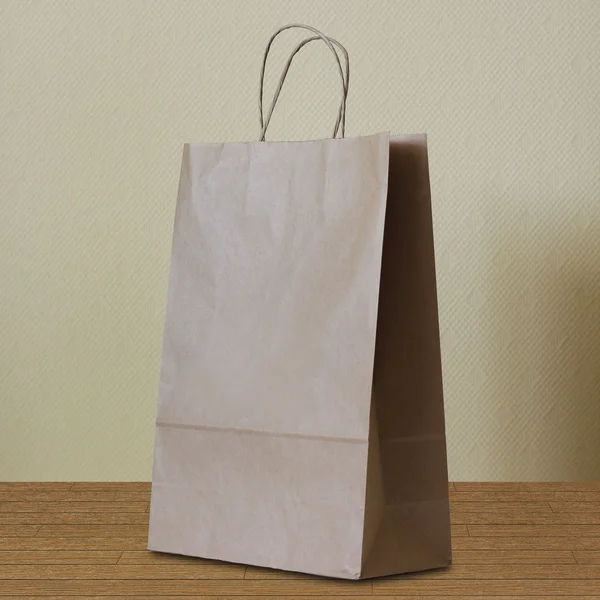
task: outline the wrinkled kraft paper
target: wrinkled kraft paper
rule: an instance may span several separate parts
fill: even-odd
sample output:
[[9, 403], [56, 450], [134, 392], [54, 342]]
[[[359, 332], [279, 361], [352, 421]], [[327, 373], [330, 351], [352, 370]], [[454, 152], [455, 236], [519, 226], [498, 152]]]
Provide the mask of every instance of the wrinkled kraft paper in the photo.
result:
[[175, 221], [157, 415], [148, 548], [153, 550], [350, 579], [421, 570], [448, 565], [451, 559], [446, 449], [426, 136], [391, 137], [384, 133], [365, 137], [301, 142], [264, 142], [185, 145]]

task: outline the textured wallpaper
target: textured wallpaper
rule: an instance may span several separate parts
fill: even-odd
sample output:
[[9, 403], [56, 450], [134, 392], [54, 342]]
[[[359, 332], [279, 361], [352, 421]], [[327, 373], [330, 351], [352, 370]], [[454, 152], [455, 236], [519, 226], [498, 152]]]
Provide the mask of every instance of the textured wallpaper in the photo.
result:
[[[390, 0], [386, 1], [190, 0], [0, 0], [0, 480], [149, 480], [151, 472], [156, 397], [172, 228], [183, 142], [255, 140], [259, 134], [257, 105], [258, 75], [264, 46], [271, 33], [288, 22], [310, 23], [345, 43], [352, 58], [347, 135], [378, 133], [428, 133], [435, 232], [450, 471], [453, 480], [567, 480], [600, 478], [600, 2], [596, 0]], [[330, 136], [339, 101], [339, 80], [330, 53], [313, 43], [295, 61], [273, 118], [270, 139], [304, 139]], [[267, 94], [272, 94], [279, 70], [302, 33], [292, 31], [278, 39], [267, 73]]]

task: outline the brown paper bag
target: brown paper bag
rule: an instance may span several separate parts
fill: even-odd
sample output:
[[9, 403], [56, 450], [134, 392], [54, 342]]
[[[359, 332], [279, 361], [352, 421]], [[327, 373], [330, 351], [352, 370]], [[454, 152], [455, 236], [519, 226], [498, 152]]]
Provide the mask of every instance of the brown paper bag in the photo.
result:
[[[176, 212], [157, 415], [148, 548], [160, 551], [350, 579], [421, 570], [451, 563], [447, 470], [434, 259], [426, 137], [378, 135], [313, 141], [185, 144]], [[341, 68], [343, 97], [335, 132], [344, 132], [348, 74]], [[338, 58], [331, 39], [317, 32], [316, 38], [326, 43]], [[263, 138], [284, 77], [261, 131]]]

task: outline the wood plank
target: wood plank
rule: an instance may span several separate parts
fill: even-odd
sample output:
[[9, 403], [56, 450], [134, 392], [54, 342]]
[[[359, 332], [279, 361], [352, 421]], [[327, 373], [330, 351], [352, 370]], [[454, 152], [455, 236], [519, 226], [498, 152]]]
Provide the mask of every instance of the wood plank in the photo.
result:
[[[495, 502], [491, 501], [487, 502], [473, 501], [475, 502], [456, 501], [451, 503], [451, 512], [455, 513], [480, 512], [486, 513], [492, 511], [496, 511], [500, 512], [507, 511], [519, 511], [526, 514], [551, 513], [553, 512], [548, 502]], [[567, 511], [570, 512], [578, 512], [576, 511]]]
[[597, 580], [597, 588], [600, 593], [600, 565], [581, 565], [577, 564], [563, 565], [549, 565], [529, 564], [525, 565], [515, 564], [479, 564], [475, 565], [454, 565], [450, 568], [433, 570], [400, 576], [394, 576], [390, 578], [435, 580], [436, 579], [490, 580], [499, 579], [533, 580], [558, 579], [564, 580], [575, 579]]
[[310, 579], [311, 575], [297, 572], [285, 571], [274, 569], [251, 566], [248, 566], [245, 573], [245, 578], [251, 580], [297, 580]]
[[451, 524], [481, 525], [491, 525], [495, 524], [514, 525], [548, 525], [552, 526], [557, 525], [600, 525], [600, 513], [556, 513], [552, 512], [536, 514], [530, 513], [524, 513], [519, 510], [510, 511], [505, 510], [500, 512], [493, 511], [487, 512], [461, 512], [453, 511], [451, 514]]
[[86, 491], [86, 487], [78, 486], [75, 491], [64, 488], [56, 489], [7, 487], [0, 489], [0, 502], [10, 501], [29, 502], [64, 501], [75, 501], [80, 502], [84, 501], [105, 502], [150, 502], [150, 490], [140, 486], [128, 489], [126, 484], [118, 484], [121, 486], [113, 486], [103, 489], [99, 488]]
[[32, 537], [36, 535], [40, 528], [40, 525], [0, 525], [0, 538], [5, 537]]
[[[409, 595], [381, 595], [369, 596], [370, 600], [373, 600], [374, 597], [385, 598], [389, 600], [415, 600], [417, 597], [420, 600], [481, 600], [485, 597], [485, 600], [557, 600], [557, 595], [532, 595], [527, 593], [515, 595], [496, 595], [490, 596], [477, 594], [476, 596], [472, 595], [441, 595], [436, 593], [433, 595], [428, 594], [424, 595], [418, 593]], [[572, 600], [599, 600], [598, 595], [581, 595], [577, 594], [576, 596], [561, 597], [565, 600], [569, 598]], [[242, 600], [242, 597], [233, 597], [229, 596], [226, 600]], [[208, 596], [194, 598], [193, 600], [209, 600]], [[111, 598], [111, 600], [126, 600], [123, 598]], [[159, 600], [157, 596], [151, 600]], [[285, 600], [293, 600], [289, 596]], [[64, 600], [62, 597], [55, 600]], [[89, 598], [85, 598], [85, 600], [94, 600]], [[296, 599], [301, 600], [301, 596]], [[22, 600], [21, 596], [18, 600]], [[338, 596], [335, 600], [339, 600]], [[175, 600], [174, 598], [169, 600]]]
[[523, 537], [527, 536], [536, 537], [541, 537], [545, 536], [554, 537], [566, 536], [571, 537], [600, 537], [600, 525], [484, 525], [469, 525], [468, 530], [471, 537], [485, 537], [508, 536]]
[[52, 565], [63, 564], [73, 565], [94, 564], [99, 565], [104, 564], [115, 565], [121, 556], [121, 551], [53, 551], [0, 551], [0, 565], [10, 564], [19, 565], [39, 565], [48, 564]]
[[600, 513], [600, 502], [550, 502], [549, 505], [554, 512], [584, 513]]
[[143, 537], [147, 537], [148, 533], [148, 524], [143, 525], [42, 525], [39, 534], [42, 537]]
[[537, 550], [541, 551], [550, 550], [568, 550], [572, 551], [581, 550], [587, 551], [592, 550], [600, 550], [600, 538], [594, 537], [554, 537], [550, 536], [546, 537], [532, 537], [459, 537], [452, 540], [453, 550]]
[[71, 489], [72, 492], [114, 492], [137, 493], [141, 492], [149, 494], [151, 489], [151, 482], [73, 482]]
[[97, 512], [88, 514], [81, 512], [53, 512], [31, 513], [27, 512], [19, 513], [14, 513], [0, 512], [0, 526], [7, 524], [23, 524], [58, 525], [62, 524], [85, 525], [103, 524], [110, 525], [148, 525], [149, 519], [149, 513], [140, 512], [133, 512], [127, 513], [109, 512], [101, 513]]
[[462, 525], [458, 524], [459, 525], [452, 525], [451, 528], [451, 534], [453, 538], [456, 537], [465, 537], [469, 536], [469, 533], [468, 528], [466, 525]]
[[68, 491], [74, 483], [70, 482], [0, 482], [0, 491], [6, 490], [31, 492], [40, 491]]
[[33, 490], [10, 488], [3, 489], [0, 489], [0, 502], [10, 501], [31, 502], [56, 501], [62, 500], [67, 497], [68, 491], [56, 490]]
[[[184, 595], [207, 599], [217, 595], [240, 598], [249, 596], [274, 597], [307, 596], [368, 597], [373, 586], [375, 593], [402, 600], [418, 597], [431, 600], [473, 600], [477, 597], [493, 600], [553, 600], [575, 595], [581, 600], [600, 600], [600, 485], [558, 484], [449, 484], [453, 530], [454, 564], [452, 568], [361, 582], [349, 582], [193, 558], [146, 551], [150, 483], [142, 482], [127, 484], [103, 482], [79, 482], [71, 487], [0, 486], [0, 597], [32, 595], [45, 598], [75, 596], [152, 597]], [[3, 528], [33, 527], [35, 537], [2, 536]], [[233, 570], [234, 575], [219, 574], [218, 569]], [[326, 584], [343, 587], [318, 588]]]
[[64, 501], [32, 502], [23, 502], [14, 501], [10, 502], [0, 502], [0, 515], [3, 513], [12, 513], [31, 512], [35, 513], [44, 512], [81, 512], [85, 513], [106, 512], [119, 512], [124, 513], [137, 512], [142, 513], [146, 512], [149, 506], [149, 502], [84, 502], [70, 501], [67, 505]]
[[74, 491], [65, 492], [62, 498], [57, 498], [57, 500], [62, 500], [66, 502], [150, 502], [150, 492], [142, 491], [104, 491], [98, 490], [96, 491]]
[[600, 491], [543, 491], [539, 492], [533, 491], [458, 491], [449, 493], [451, 502], [600, 502]]
[[600, 481], [595, 481], [591, 482], [455, 482], [454, 486], [457, 492], [512, 492], [516, 491], [529, 492], [546, 492], [551, 491], [570, 492], [574, 491], [591, 492], [600, 492]]
[[[524, 597], [522, 594], [507, 596], [473, 596], [455, 595], [449, 596], [436, 594], [424, 596], [420, 594], [376, 596], [369, 595], [349, 596], [347, 594], [339, 595], [328, 594], [319, 600], [323, 600], [330, 597], [336, 600], [373, 600], [374, 597], [385, 598], [389, 600], [414, 600], [418, 598], [422, 600], [480, 600], [484, 598], [488, 600], [557, 600], [557, 596], [537, 595], [533, 596], [528, 594]], [[234, 596], [228, 594], [224, 596], [195, 595], [186, 597], [181, 595], [155, 596], [144, 594], [145, 595], [109, 596], [110, 600], [129, 600], [133, 597], [139, 600], [214, 600], [219, 597], [225, 600], [246, 600], [253, 597], [246, 595], [242, 596], [238, 595]], [[105, 600], [107, 596], [41, 596], [46, 600], [61, 600], [77, 598], [81, 600]], [[268, 596], [272, 600], [306, 600], [307, 596], [293, 596]], [[2, 600], [36, 600], [39, 596], [2, 596]], [[568, 596], [573, 600], [599, 600], [598, 595], [592, 596]]]
[[536, 564], [540, 565], [547, 564], [573, 564], [576, 562], [572, 552], [567, 550], [559, 551], [561, 550], [453, 550], [453, 565], [460, 565], [493, 564]]
[[148, 545], [148, 540], [147, 536], [137, 537], [118, 538], [86, 537], [79, 538], [59, 537], [31, 537], [27, 538], [11, 537], [0, 538], [0, 550], [13, 551], [29, 550], [33, 551], [100, 550], [146, 550]]
[[339, 581], [322, 578], [304, 580], [258, 581], [240, 579], [236, 580], [97, 580], [0, 580], [0, 596], [14, 595], [55, 596], [141, 596], [190, 595], [196, 598], [203, 595], [212, 596], [219, 595], [229, 597], [238, 595], [269, 596], [309, 595], [334, 596], [342, 595], [351, 596], [363, 596], [371, 594], [371, 581]]
[[205, 562], [210, 563], [221, 562], [189, 556], [163, 553], [151, 551], [124, 551], [121, 556], [118, 562], [119, 565], [126, 564], [186, 564], [198, 562]]
[[471, 597], [470, 600], [491, 596], [523, 596], [530, 600], [532, 596], [538, 595], [564, 599], [569, 596], [589, 595], [593, 598], [598, 598], [598, 580], [489, 580], [485, 581], [469, 580], [420, 580], [410, 579], [388, 580], [383, 579], [373, 581], [373, 595], [413, 595], [422, 598], [428, 594], [436, 599], [443, 595]]
[[[219, 563], [208, 561], [196, 561], [185, 564], [100, 565], [86, 564], [73, 565], [69, 564], [28, 564], [24, 565], [0, 564], [0, 580], [23, 579], [53, 580], [57, 579], [76, 580], [123, 580], [138, 579], [142, 580], [224, 579], [241, 579], [244, 575], [245, 566], [226, 563]], [[597, 588], [600, 592], [600, 564], [551, 565], [479, 564], [477, 565], [456, 565], [451, 568], [386, 578], [388, 580], [436, 580], [440, 579], [459, 580], [516, 580], [575, 579], [596, 580]], [[252, 573], [247, 579], [290, 580], [316, 581], [316, 577], [304, 574], [252, 568]]]
[[[369, 596], [370, 600], [374, 597], [386, 598], [389, 600], [414, 600], [418, 598], [421, 600], [480, 600], [484, 598], [487, 600], [557, 600], [557, 595], [531, 595], [527, 593], [515, 595], [496, 595], [490, 596], [477, 594], [476, 596], [472, 595], [441, 595], [436, 593], [433, 595], [428, 594], [424, 595], [419, 593], [408, 595], [381, 595]], [[599, 600], [598, 595], [578, 595], [574, 596], [569, 596], [563, 599], [569, 598], [572, 600]], [[242, 600], [242, 597], [228, 597], [227, 600]], [[193, 600], [208, 600], [209, 596], [195, 598]], [[111, 598], [111, 600], [126, 600], [123, 598]], [[158, 600], [158, 597], [154, 597], [153, 600]], [[292, 600], [289, 596], [286, 600]], [[296, 599], [301, 600], [301, 596]], [[55, 600], [65, 600], [58, 598]], [[85, 600], [94, 600], [86, 598]], [[338, 596], [335, 600], [339, 600]]]
[[[392, 600], [415, 600], [416, 596], [422, 600], [480, 600], [484, 598], [488, 600], [557, 600], [557, 596], [539, 595], [512, 595], [476, 596], [454, 595], [450, 596], [437, 594], [433, 595], [395, 595], [379, 596]], [[139, 600], [215, 600], [218, 596], [210, 595], [177, 596], [151, 595], [133, 595], [121, 596], [109, 595], [110, 600], [128, 600], [133, 597]], [[61, 600], [77, 598], [84, 600], [105, 600], [107, 596], [87, 596], [41, 596], [46, 600]], [[346, 595], [330, 594], [325, 597], [332, 597], [336, 600], [373, 600], [374, 595]], [[276, 596], [269, 596], [270, 600], [306, 600], [307, 596], [289, 595], [284, 596], [278, 595]], [[2, 596], [2, 600], [36, 600], [40, 596]], [[247, 600], [253, 596], [245, 595], [233, 595], [220, 596], [224, 600]], [[586, 595], [568, 596], [574, 600], [599, 600], [598, 595]]]
[[[454, 551], [453, 556], [454, 565], [502, 564], [577, 564], [571, 551], [522, 551], [508, 550], [506, 551]], [[136, 552], [128, 551], [123, 553], [118, 564], [166, 564], [187, 563], [205, 559], [199, 559], [187, 556], [173, 555], [151, 552]], [[303, 578], [307, 575], [249, 566], [246, 572], [246, 579], [260, 579]]]
[[586, 565], [600, 565], [600, 551], [574, 551], [573, 553], [575, 558], [579, 564]]
[[[408, 579], [428, 580], [447, 579], [483, 580], [504, 579], [527, 579], [531, 580], [540, 579], [598, 579], [598, 588], [600, 592], [600, 565], [556, 564], [521, 564], [499, 563], [497, 564], [455, 564], [450, 568], [433, 570], [390, 577], [385, 579], [403, 580]], [[248, 567], [246, 574], [247, 579], [267, 580], [284, 579], [304, 579], [311, 576], [303, 574], [256, 567]]]
[[[190, 579], [243, 579], [246, 566], [242, 565], [204, 561], [196, 561], [185, 564], [123, 565], [98, 565], [88, 564], [82, 565], [60, 564], [24, 565], [0, 564], [0, 581], [13, 579], [46, 580], [64, 579], [71, 580], [128, 580], [135, 579], [148, 580], [157, 579], [164, 580], [173, 579], [177, 580]], [[595, 566], [580, 566], [581, 569], [595, 569]]]

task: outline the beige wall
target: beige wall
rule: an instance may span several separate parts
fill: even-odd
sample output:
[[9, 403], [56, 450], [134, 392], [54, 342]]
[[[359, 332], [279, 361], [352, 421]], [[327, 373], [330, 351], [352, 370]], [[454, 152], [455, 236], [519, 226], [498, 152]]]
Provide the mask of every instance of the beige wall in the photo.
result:
[[[347, 129], [350, 136], [380, 131], [428, 133], [436, 234], [450, 469], [452, 480], [599, 479], [600, 475], [600, 4], [599, 0], [303, 1], [0, 0], [0, 326], [0, 480], [141, 480], [150, 479], [156, 394], [172, 222], [183, 142], [248, 140], [257, 138], [257, 78], [263, 45], [278, 25], [301, 21], [321, 28], [346, 44], [353, 60]], [[313, 44], [297, 59], [273, 120], [272, 139], [329, 136], [339, 96], [335, 70], [325, 49]], [[290, 33], [277, 44], [269, 74], [269, 92], [285, 55], [301, 35]]]

